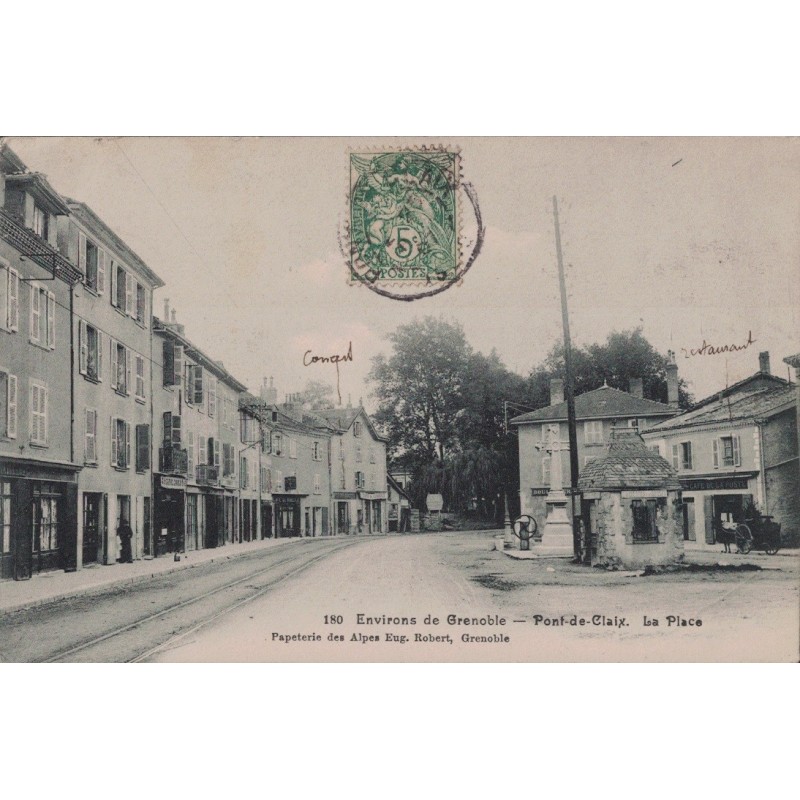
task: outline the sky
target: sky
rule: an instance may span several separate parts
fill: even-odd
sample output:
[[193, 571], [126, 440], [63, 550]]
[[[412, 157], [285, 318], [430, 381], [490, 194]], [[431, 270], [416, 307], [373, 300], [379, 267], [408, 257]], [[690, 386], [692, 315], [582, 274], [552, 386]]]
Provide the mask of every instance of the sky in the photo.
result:
[[[367, 378], [373, 356], [390, 352], [389, 332], [426, 314], [460, 322], [472, 347], [487, 354], [494, 347], [509, 368], [526, 375], [562, 336], [551, 198], [558, 197], [573, 343], [581, 345], [604, 341], [610, 332], [638, 327], [659, 351], [675, 350], [679, 371], [697, 400], [758, 370], [758, 352], [769, 350], [773, 373], [788, 376], [783, 357], [800, 350], [800, 148], [796, 139], [720, 138], [481, 138], [363, 139], [321, 138], [10, 138], [9, 143], [31, 170], [45, 173], [57, 192], [87, 203], [167, 284], [155, 294], [153, 309], [161, 317], [166, 297], [190, 339], [256, 392], [264, 376], [273, 376], [279, 395], [302, 390], [309, 379], [337, 384], [332, 364], [303, 365], [304, 354], [344, 354], [352, 341], [353, 362], [339, 365], [341, 398], [375, 408]], [[361, 286], [351, 286], [337, 239], [347, 213], [348, 153], [351, 148], [443, 144], [461, 149], [463, 179], [474, 185], [486, 229], [483, 250], [462, 282], [437, 296], [408, 303], [381, 297]], [[744, 344], [751, 337], [755, 342], [741, 352], [717, 355], [690, 355], [704, 345]]]

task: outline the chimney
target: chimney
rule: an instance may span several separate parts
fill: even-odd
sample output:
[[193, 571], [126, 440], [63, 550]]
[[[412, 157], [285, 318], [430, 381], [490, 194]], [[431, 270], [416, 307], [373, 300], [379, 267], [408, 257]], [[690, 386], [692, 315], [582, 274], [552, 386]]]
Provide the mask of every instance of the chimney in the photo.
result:
[[678, 368], [675, 362], [675, 352], [669, 349], [667, 355], [668, 359], [666, 367], [667, 395], [668, 401], [668, 405], [675, 409], [679, 408], [678, 397]]
[[351, 397], [352, 396], [348, 393], [347, 409], [348, 408], [352, 408]]
[[550, 406], [555, 405], [564, 401], [564, 381], [561, 379], [550, 379]]
[[173, 324], [177, 323], [176, 315], [176, 311], [173, 307], [170, 314], [170, 319], [169, 321]]
[[277, 405], [277, 391], [274, 387], [272, 375], [269, 380], [265, 377], [263, 381], [260, 393], [261, 400], [265, 402], [268, 405]]
[[170, 314], [169, 303], [169, 299], [165, 297], [164, 302], [164, 310], [163, 321], [168, 324], [169, 321]]
[[631, 378], [629, 382], [629, 394], [640, 399], [643, 399], [643, 378]]
[[770, 360], [769, 351], [764, 351], [759, 353], [759, 372], [766, 374], [771, 374], [770, 364]]

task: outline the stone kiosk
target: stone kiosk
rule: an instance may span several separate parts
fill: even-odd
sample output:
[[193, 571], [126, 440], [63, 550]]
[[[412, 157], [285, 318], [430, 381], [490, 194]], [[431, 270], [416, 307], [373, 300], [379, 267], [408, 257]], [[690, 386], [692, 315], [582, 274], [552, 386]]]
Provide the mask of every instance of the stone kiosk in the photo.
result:
[[592, 565], [638, 568], [649, 565], [661, 565], [681, 562], [684, 557], [684, 545], [680, 486], [675, 471], [667, 461], [655, 452], [648, 450], [635, 428], [614, 428], [606, 455], [588, 463], [580, 476], [578, 485], [583, 494], [583, 514], [596, 545], [592, 550]]

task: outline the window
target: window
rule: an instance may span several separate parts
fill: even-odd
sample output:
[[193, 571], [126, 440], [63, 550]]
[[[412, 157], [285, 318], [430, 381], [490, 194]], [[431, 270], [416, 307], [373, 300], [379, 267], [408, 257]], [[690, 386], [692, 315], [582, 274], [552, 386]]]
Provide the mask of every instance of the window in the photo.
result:
[[285, 491], [284, 479], [283, 472], [276, 469], [274, 481], [274, 485], [279, 493]]
[[97, 410], [87, 408], [85, 411], [85, 429], [84, 452], [84, 460], [86, 463], [93, 464], [97, 463]]
[[188, 404], [193, 404], [193, 393], [192, 374], [193, 365], [185, 363], [183, 368], [184, 382], [184, 401]]
[[370, 471], [369, 476], [369, 488], [373, 490], [377, 488], [376, 476], [374, 471]]
[[143, 472], [150, 469], [150, 426], [147, 424], [141, 424], [136, 426], [136, 472]]
[[135, 354], [136, 374], [135, 395], [136, 399], [144, 401], [145, 397], [145, 361], [143, 356]]
[[321, 479], [319, 473], [314, 473], [314, 486], [313, 491], [316, 495], [321, 493]]
[[[197, 436], [199, 452], [198, 455], [198, 465], [206, 465], [208, 462], [208, 453], [206, 436], [201, 435]], [[213, 439], [211, 445], [213, 455]]]
[[680, 443], [681, 465], [682, 469], [687, 470], [693, 469], [692, 446], [692, 442], [688, 441]]
[[0, 437], [12, 439], [17, 437], [17, 431], [18, 381], [16, 376], [0, 369]]
[[105, 278], [106, 253], [87, 238], [82, 232], [79, 236], [79, 267], [84, 273], [87, 287], [98, 294], [104, 294]]
[[289, 454], [290, 458], [295, 459], [297, 458], [297, 440], [294, 438], [289, 438]]
[[356, 471], [355, 476], [355, 480], [356, 488], [365, 488], [365, 477], [364, 473], [360, 471]]
[[11, 526], [11, 486], [10, 482], [4, 481], [0, 481], [0, 552], [6, 554], [11, 552], [11, 544], [10, 540]]
[[542, 459], [542, 483], [545, 485], [549, 485], [550, 481], [550, 472], [551, 456], [544, 456]]
[[376, 464], [376, 453], [374, 448], [370, 448], [369, 453], [370, 455], [369, 460], [370, 464]]
[[102, 367], [103, 335], [99, 330], [88, 324], [83, 320], [79, 320], [79, 372], [92, 380], [102, 381]]
[[356, 463], [361, 463], [362, 461], [362, 449], [360, 444], [355, 445], [355, 459]]
[[[32, 552], [37, 553], [50, 552], [58, 550], [58, 531], [57, 496], [46, 496], [40, 493], [33, 496], [33, 531]], [[51, 491], [55, 488], [49, 484], [43, 484], [44, 489]]]
[[115, 340], [111, 340], [111, 385], [120, 393], [126, 395], [130, 393], [132, 364], [131, 351], [123, 345]]
[[48, 391], [46, 386], [42, 383], [31, 381], [30, 388], [30, 416], [29, 420], [30, 440], [31, 444], [43, 446], [47, 444], [48, 424]]
[[725, 467], [736, 467], [741, 466], [741, 457], [740, 436], [730, 436], [722, 437], [713, 441], [713, 464], [714, 468]]
[[47, 240], [48, 236], [48, 214], [39, 206], [34, 203], [33, 212], [33, 229], [34, 233], [43, 239]]
[[633, 520], [633, 525], [631, 534], [633, 542], [658, 542], [659, 538], [659, 532], [656, 524], [657, 518], [657, 500], [653, 499], [645, 500], [633, 500], [631, 504], [631, 508]]
[[119, 263], [111, 260], [111, 304], [124, 313], [126, 308], [126, 280], [127, 274]]
[[192, 397], [191, 402], [201, 408], [203, 404], [203, 370], [202, 366], [197, 365], [193, 365], [189, 367], [190, 373], [189, 395]]
[[360, 421], [356, 421], [353, 426], [353, 433], [355, 437], [361, 437], [362, 425]]
[[131, 461], [130, 454], [131, 443], [130, 438], [130, 424], [124, 420], [117, 418], [112, 418], [111, 423], [112, 427], [111, 434], [111, 440], [112, 446], [111, 463], [118, 469], [128, 469]]
[[661, 446], [660, 444], [656, 444], [654, 445], [649, 445], [648, 448], [651, 451], [659, 455], [662, 455], [662, 451]]
[[638, 431], [640, 427], [640, 422], [638, 418], [634, 418], [627, 421], [627, 426], [634, 429]]
[[586, 421], [584, 424], [584, 445], [598, 445], [603, 444], [603, 425], [602, 421]]
[[136, 284], [135, 319], [141, 324], [147, 326], [147, 296], [145, 287], [137, 282]]
[[7, 266], [8, 262], [0, 257], [0, 328], [10, 331], [17, 331], [19, 324], [19, 276], [16, 270]]
[[30, 283], [30, 342], [44, 348], [55, 349], [55, 298], [54, 294], [35, 283]]
[[235, 457], [234, 446], [231, 444], [223, 443], [223, 477], [230, 477], [235, 475]]
[[260, 487], [262, 492], [269, 492], [267, 474], [267, 467], [261, 467], [260, 472]]
[[261, 440], [261, 446], [263, 454], [271, 454], [272, 450], [272, 432], [268, 429], [264, 429], [262, 433]]
[[321, 461], [321, 454], [320, 445], [319, 441], [313, 441], [312, 448], [313, 460], [317, 461]]

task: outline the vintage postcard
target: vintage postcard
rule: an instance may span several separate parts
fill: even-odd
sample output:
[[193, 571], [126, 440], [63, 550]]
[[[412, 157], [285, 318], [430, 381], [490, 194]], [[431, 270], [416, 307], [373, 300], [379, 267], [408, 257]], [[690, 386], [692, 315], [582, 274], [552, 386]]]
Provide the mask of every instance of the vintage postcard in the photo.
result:
[[800, 147], [794, 138], [23, 138], [0, 139], [0, 662], [790, 662], [800, 657], [800, 280]]

